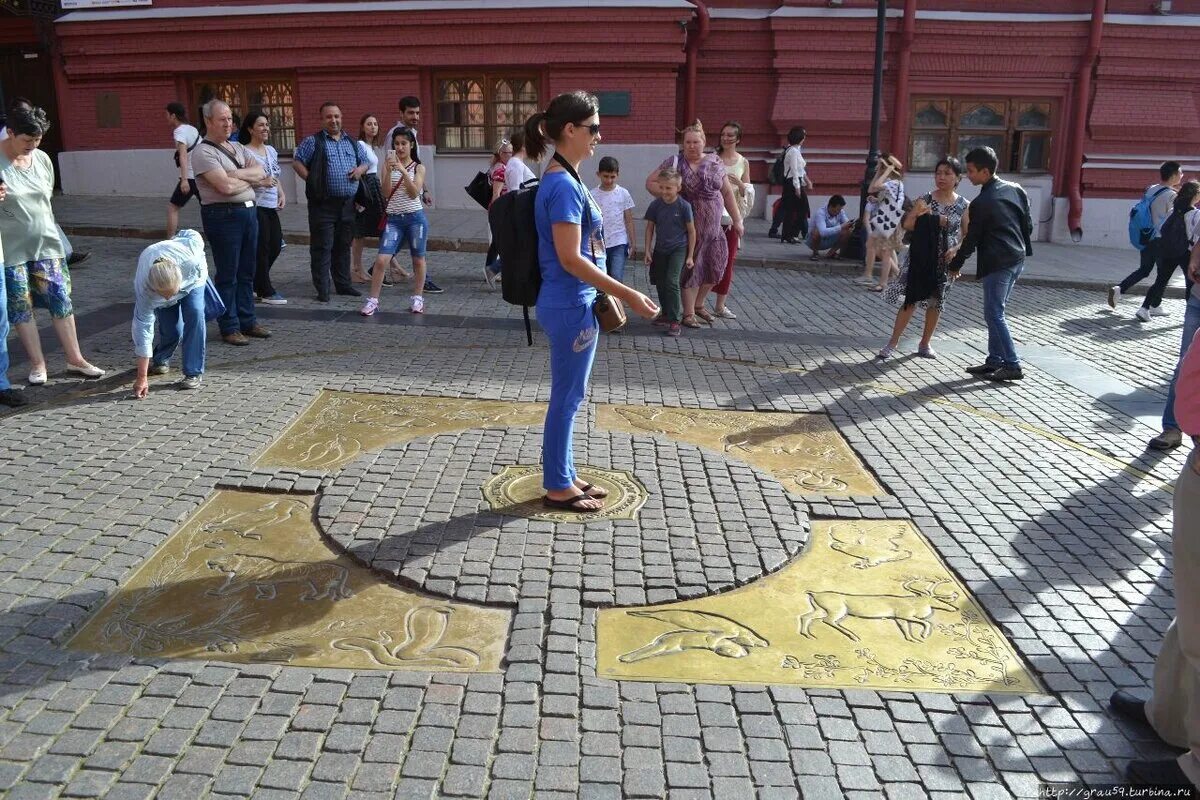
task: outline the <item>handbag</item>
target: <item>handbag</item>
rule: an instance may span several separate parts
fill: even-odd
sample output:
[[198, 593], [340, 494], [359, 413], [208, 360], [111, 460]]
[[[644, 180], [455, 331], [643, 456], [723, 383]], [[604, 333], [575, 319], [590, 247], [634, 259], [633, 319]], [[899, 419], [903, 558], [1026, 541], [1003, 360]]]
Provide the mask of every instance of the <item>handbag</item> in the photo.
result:
[[480, 171], [476, 175], [465, 188], [466, 193], [482, 207], [486, 210], [490, 206], [492, 198], [492, 187], [490, 179], [485, 171]]
[[204, 300], [205, 310], [205, 317], [206, 321], [213, 321], [224, 315], [226, 311], [226, 307], [220, 296], [218, 291], [211, 278], [206, 278]]
[[593, 306], [593, 310], [599, 326], [603, 332], [608, 333], [622, 328], [627, 323], [627, 315], [622, 302], [619, 298], [613, 297], [604, 292], [598, 292]]

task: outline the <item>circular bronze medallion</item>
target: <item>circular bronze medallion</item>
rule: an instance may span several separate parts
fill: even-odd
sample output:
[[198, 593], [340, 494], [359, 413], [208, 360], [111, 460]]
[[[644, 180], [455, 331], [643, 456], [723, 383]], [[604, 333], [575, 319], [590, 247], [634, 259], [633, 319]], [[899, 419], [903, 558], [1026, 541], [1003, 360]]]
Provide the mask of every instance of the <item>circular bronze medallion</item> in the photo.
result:
[[602, 469], [584, 465], [578, 472], [581, 479], [607, 491], [603, 508], [595, 512], [583, 513], [548, 508], [543, 505], [545, 491], [542, 487], [542, 469], [540, 465], [512, 465], [488, 480], [483, 487], [483, 495], [493, 511], [511, 516], [560, 522], [585, 522], [602, 519], [633, 519], [646, 501], [648, 493], [644, 486], [627, 471]]

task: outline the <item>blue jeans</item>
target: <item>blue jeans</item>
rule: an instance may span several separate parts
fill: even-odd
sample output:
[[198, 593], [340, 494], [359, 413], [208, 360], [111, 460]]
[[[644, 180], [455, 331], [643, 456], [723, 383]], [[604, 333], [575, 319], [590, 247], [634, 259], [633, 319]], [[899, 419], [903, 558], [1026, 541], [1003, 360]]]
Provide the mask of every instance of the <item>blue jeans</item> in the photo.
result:
[[388, 216], [385, 230], [381, 233], [378, 253], [382, 255], [394, 255], [407, 243], [412, 258], [420, 258], [426, 255], [428, 224], [423, 209], [413, 212]]
[[[1200, 297], [1193, 293], [1189, 293], [1185, 310], [1180, 356], [1180, 363], [1187, 352], [1200, 325]], [[1169, 386], [1167, 398], [1162, 419], [1163, 429], [1179, 429], [1174, 412], [1174, 406], [1179, 368], [1178, 363]]]
[[202, 375], [204, 371], [206, 347], [205, 286], [202, 284], [192, 290], [177, 303], [154, 311], [159, 338], [158, 344], [153, 348], [152, 365], [164, 365], [168, 363], [181, 339], [183, 345], [182, 364], [183, 374], [188, 377]]
[[0, 391], [11, 389], [11, 384], [7, 378], [7, 374], [10, 364], [7, 342], [10, 328], [7, 311], [7, 293], [5, 283], [5, 269], [0, 265]]
[[204, 232], [211, 245], [215, 270], [214, 283], [226, 308], [226, 313], [217, 319], [221, 335], [248, 330], [256, 325], [254, 302], [254, 282], [257, 265], [258, 216], [255, 206], [225, 205], [202, 205], [201, 213]]
[[1010, 334], [1005, 315], [1005, 307], [1014, 286], [1024, 267], [1023, 260], [1011, 266], [994, 271], [983, 278], [984, 300], [984, 315], [988, 330], [988, 364], [1018, 368], [1020, 361]]
[[611, 247], [606, 249], [606, 257], [607, 271], [608, 275], [619, 282], [623, 282], [624, 274], [630, 245], [626, 244]]
[[544, 425], [542, 462], [544, 473], [543, 487], [548, 490], [570, 489], [577, 475], [573, 461], [572, 436], [574, 419], [584, 399], [597, 346], [599, 330], [590, 301], [585, 305], [562, 309], [537, 308], [537, 319], [550, 341], [551, 393]]

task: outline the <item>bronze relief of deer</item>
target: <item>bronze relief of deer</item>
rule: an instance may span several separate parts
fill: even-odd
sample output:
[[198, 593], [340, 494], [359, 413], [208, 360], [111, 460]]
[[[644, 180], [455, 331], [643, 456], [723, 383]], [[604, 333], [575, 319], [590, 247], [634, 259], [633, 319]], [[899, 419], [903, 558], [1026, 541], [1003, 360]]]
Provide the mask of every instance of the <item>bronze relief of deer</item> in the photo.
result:
[[[933, 629], [930, 619], [935, 611], [958, 611], [958, 593], [941, 594], [937, 592], [938, 587], [951, 582], [945, 579], [925, 579], [913, 578], [901, 585], [909, 595], [861, 595], [836, 592], [814, 591], [805, 592], [812, 609], [798, 616], [798, 632], [809, 638], [816, 638], [810, 629], [814, 621], [820, 620], [855, 642], [860, 641], [860, 637], [842, 623], [848, 617], [879, 620], [891, 619], [895, 621], [903, 637], [910, 642], [922, 642], [928, 639]], [[923, 589], [919, 584], [927, 584]]]

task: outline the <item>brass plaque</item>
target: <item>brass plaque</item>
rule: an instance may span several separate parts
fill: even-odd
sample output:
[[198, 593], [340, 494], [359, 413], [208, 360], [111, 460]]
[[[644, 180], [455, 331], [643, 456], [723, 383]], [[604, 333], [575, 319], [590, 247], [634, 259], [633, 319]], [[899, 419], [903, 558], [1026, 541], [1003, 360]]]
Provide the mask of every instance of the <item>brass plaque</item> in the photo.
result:
[[792, 684], [810, 687], [914, 691], [1036, 693], [1042, 689], [1015, 651], [913, 526], [907, 521], [814, 521], [809, 550], [778, 573], [728, 593], [656, 607], [600, 610], [597, 625], [598, 675], [616, 679], [742, 684]]
[[432, 598], [390, 584], [346, 555], [333, 555], [312, 523], [312, 497], [219, 491], [171, 536], [70, 642], [71, 649], [161, 658], [195, 658], [235, 662], [360, 669], [499, 672], [511, 619], [509, 611]]
[[314, 470], [331, 470], [343, 466], [363, 452], [433, 434], [477, 428], [516, 427], [543, 424], [546, 404], [452, 398], [373, 394], [322, 390], [315, 400], [269, 449], [257, 460], [256, 465]]
[[608, 491], [603, 508], [594, 512], [584, 513], [550, 509], [543, 506], [542, 469], [539, 465], [510, 465], [483, 485], [484, 497], [494, 511], [512, 516], [561, 522], [586, 522], [601, 519], [634, 519], [649, 495], [646, 489], [630, 472], [585, 466], [578, 468], [579, 479]]
[[770, 474], [789, 491], [801, 495], [882, 496], [886, 493], [862, 464], [827, 416], [816, 414], [723, 411], [635, 406], [599, 405], [597, 416], [601, 427], [633, 433], [659, 434], [720, 452], [731, 458], [743, 461]]

